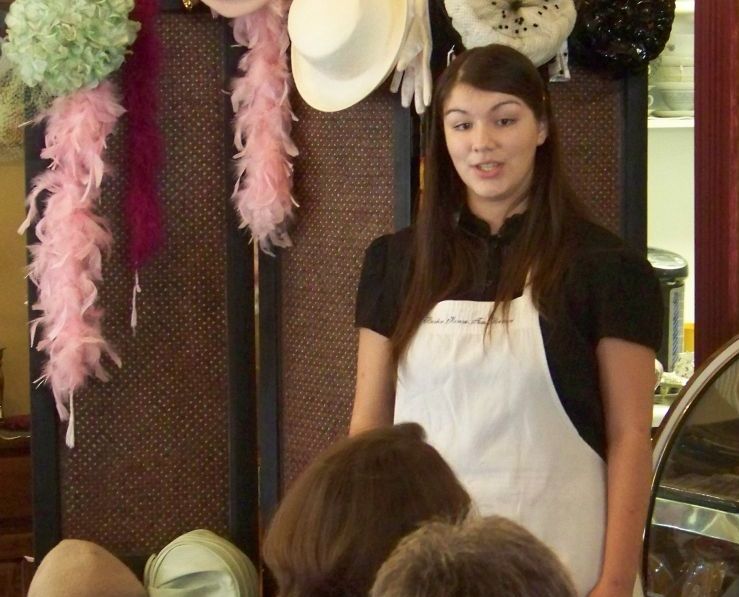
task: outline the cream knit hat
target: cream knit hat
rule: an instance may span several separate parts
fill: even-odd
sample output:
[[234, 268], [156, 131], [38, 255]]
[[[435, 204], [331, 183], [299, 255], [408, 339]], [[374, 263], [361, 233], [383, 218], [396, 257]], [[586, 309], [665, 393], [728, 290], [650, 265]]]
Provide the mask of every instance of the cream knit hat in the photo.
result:
[[458, 31], [466, 48], [479, 47], [494, 43], [510, 46], [525, 55], [537, 66], [541, 66], [553, 58], [573, 29], [577, 15], [573, 0], [444, 0], [446, 9], [451, 19], [453, 27]]

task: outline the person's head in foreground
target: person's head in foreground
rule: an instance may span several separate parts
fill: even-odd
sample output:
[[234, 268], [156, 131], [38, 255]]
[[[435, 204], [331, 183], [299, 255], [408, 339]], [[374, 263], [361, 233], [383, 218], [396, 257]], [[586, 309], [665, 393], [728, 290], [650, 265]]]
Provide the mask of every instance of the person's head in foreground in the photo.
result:
[[554, 553], [540, 541], [518, 524], [497, 515], [485, 518], [469, 520], [458, 524], [443, 522], [430, 522], [403, 539], [380, 569], [370, 595], [372, 597], [575, 597], [576, 593], [570, 577]]
[[460, 520], [469, 512], [470, 498], [449, 467], [436, 450], [425, 442], [423, 429], [414, 422], [372, 430], [341, 440], [318, 456], [292, 486], [277, 510], [266, 536], [263, 557], [277, 582], [280, 597], [366, 596], [380, 566], [401, 539], [428, 520]]

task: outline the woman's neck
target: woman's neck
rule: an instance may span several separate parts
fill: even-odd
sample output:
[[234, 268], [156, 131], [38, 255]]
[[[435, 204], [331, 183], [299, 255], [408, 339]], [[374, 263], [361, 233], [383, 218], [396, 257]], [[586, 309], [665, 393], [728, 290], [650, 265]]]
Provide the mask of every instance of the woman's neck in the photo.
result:
[[523, 213], [528, 208], [528, 198], [524, 197], [513, 203], [507, 202], [486, 201], [478, 199], [468, 198], [468, 207], [471, 213], [488, 224], [491, 234], [497, 234], [502, 226], [506, 219], [515, 214]]

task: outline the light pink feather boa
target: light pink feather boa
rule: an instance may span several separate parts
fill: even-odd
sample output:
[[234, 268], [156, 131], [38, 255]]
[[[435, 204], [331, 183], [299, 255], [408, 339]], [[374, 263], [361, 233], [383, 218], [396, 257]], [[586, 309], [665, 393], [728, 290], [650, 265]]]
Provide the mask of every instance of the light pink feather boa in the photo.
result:
[[102, 253], [111, 247], [112, 237], [108, 223], [93, 211], [100, 197], [100, 187], [106, 167], [103, 156], [107, 138], [123, 111], [112, 83], [104, 82], [93, 88], [86, 88], [56, 99], [42, 118], [47, 120], [45, 142], [41, 157], [52, 160], [49, 168], [34, 179], [32, 190], [28, 197], [29, 214], [19, 230], [22, 234], [38, 216], [37, 200], [42, 192], [48, 193], [44, 212], [35, 229], [39, 243], [30, 247], [32, 261], [28, 273], [38, 289], [38, 301], [32, 306], [42, 314], [31, 323], [32, 344], [36, 329], [40, 324], [40, 339], [36, 347], [49, 355], [40, 381], [46, 381], [51, 386], [60, 418], [65, 421], [70, 417], [66, 406], [89, 375], [105, 381], [108, 377], [100, 362], [105, 353], [120, 367], [121, 361], [102, 336], [101, 327], [102, 309], [97, 306], [97, 285], [102, 279]]
[[298, 207], [292, 195], [292, 158], [299, 152], [290, 137], [293, 115], [289, 101], [290, 79], [287, 57], [289, 42], [285, 21], [289, 0], [272, 0], [259, 10], [233, 20], [234, 39], [248, 49], [238, 62], [242, 75], [232, 81], [232, 103], [235, 114], [234, 125], [234, 137], [237, 180], [232, 198], [241, 220], [241, 227], [248, 227], [261, 249], [269, 253], [273, 246], [285, 247], [292, 245], [286, 228], [293, 215], [293, 206]]

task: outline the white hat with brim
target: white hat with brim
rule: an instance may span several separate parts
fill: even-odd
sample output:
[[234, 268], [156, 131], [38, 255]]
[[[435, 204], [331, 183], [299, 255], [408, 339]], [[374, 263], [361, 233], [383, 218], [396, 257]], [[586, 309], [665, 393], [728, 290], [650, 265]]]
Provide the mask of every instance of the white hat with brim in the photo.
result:
[[371, 94], [387, 77], [395, 67], [406, 31], [408, 16], [407, 0], [293, 0], [288, 17], [288, 31], [291, 41], [291, 54], [292, 70], [296, 88], [307, 104], [320, 111], [333, 112], [348, 108]]
[[220, 15], [229, 18], [236, 18], [253, 12], [263, 7], [270, 0], [203, 0], [203, 3]]

